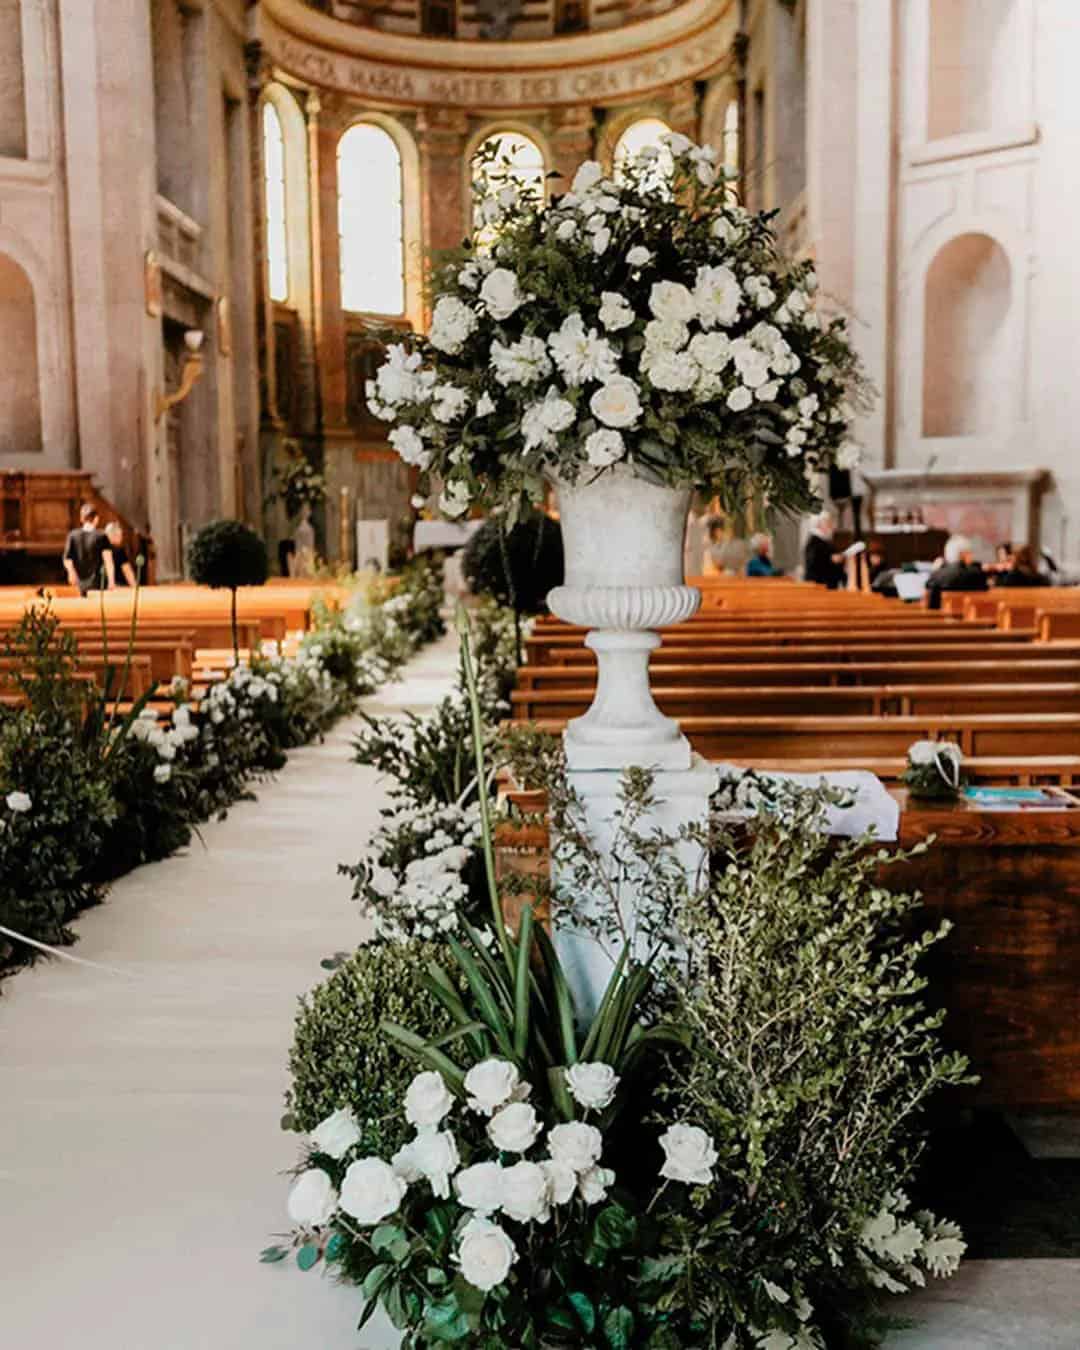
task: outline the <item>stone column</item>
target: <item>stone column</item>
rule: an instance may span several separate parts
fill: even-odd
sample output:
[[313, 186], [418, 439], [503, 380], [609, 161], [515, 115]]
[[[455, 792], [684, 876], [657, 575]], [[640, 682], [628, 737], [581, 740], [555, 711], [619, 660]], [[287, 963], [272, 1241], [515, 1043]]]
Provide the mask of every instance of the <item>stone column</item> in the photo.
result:
[[341, 298], [338, 182], [337, 163], [338, 143], [347, 119], [347, 112], [333, 95], [311, 95], [307, 107], [311, 171], [313, 287], [317, 365], [319, 375], [323, 434], [333, 436], [347, 430], [346, 405], [347, 397], [345, 324]]
[[672, 88], [669, 116], [669, 123], [673, 131], [686, 135], [696, 142], [700, 139], [700, 108], [696, 90], [693, 82], [687, 82]]
[[421, 214], [423, 225], [423, 244], [426, 251], [457, 247], [471, 228], [465, 194], [466, 173], [463, 158], [468, 130], [468, 119], [463, 111], [452, 108], [423, 108], [418, 112], [417, 121], [421, 176]]
[[556, 195], [568, 191], [578, 166], [584, 161], [595, 157], [595, 118], [592, 108], [587, 106], [576, 106], [552, 111], [549, 118], [549, 137], [552, 153], [552, 162], [549, 167], [561, 174], [561, 179], [553, 180], [552, 189]]

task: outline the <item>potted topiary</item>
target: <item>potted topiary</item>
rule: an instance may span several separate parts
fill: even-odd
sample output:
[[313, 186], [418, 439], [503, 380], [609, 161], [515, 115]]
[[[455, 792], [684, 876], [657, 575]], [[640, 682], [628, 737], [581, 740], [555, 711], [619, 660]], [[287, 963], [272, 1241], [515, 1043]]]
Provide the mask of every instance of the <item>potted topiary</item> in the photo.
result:
[[199, 531], [192, 542], [189, 553], [189, 572], [195, 582], [215, 589], [226, 588], [231, 591], [231, 623], [235, 661], [239, 663], [239, 650], [237, 620], [237, 591], [240, 586], [260, 586], [266, 582], [269, 572], [267, 549], [261, 537], [248, 526], [239, 521], [226, 519], [210, 522]]

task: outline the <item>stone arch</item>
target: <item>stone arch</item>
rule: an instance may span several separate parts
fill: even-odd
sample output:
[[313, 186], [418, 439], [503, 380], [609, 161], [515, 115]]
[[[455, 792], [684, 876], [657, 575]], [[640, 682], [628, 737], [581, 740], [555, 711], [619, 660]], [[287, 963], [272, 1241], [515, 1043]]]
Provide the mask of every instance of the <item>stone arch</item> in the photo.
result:
[[938, 249], [926, 270], [923, 292], [922, 436], [929, 439], [1000, 433], [1007, 418], [1002, 405], [1003, 394], [1015, 381], [1009, 378], [1012, 363], [1011, 318], [1013, 307], [1013, 270], [1004, 247], [989, 233], [971, 232], [956, 235]]
[[5, 353], [4, 361], [0, 363], [0, 458], [15, 457], [44, 450], [38, 348], [38, 317], [34, 287], [28, 272], [11, 255], [0, 252], [0, 350]]

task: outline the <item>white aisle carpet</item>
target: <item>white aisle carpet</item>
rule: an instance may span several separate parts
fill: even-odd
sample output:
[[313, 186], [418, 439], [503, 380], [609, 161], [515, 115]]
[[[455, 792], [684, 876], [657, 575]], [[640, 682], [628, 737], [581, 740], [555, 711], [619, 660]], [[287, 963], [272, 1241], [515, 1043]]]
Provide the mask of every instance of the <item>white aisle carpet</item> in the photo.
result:
[[[350, 763], [347, 750], [354, 725], [345, 722], [324, 744], [297, 751], [277, 779], [260, 787], [258, 802], [239, 804], [184, 855], [140, 870], [118, 883], [106, 905], [79, 918], [76, 955], [126, 971], [130, 979], [56, 961], [20, 972], [0, 990], [0, 1345], [5, 1350], [385, 1350], [395, 1342], [388, 1330], [374, 1325], [356, 1337], [357, 1295], [290, 1266], [260, 1267], [256, 1254], [284, 1228], [285, 1170], [296, 1161], [295, 1139], [278, 1128], [296, 995], [324, 978], [319, 960], [358, 941], [363, 930], [335, 864], [358, 856], [385, 798], [375, 774]], [[895, 1350], [1072, 1350], [1080, 1346], [1080, 1262], [974, 1263], [910, 1312], [921, 1326], [894, 1339]], [[414, 660], [403, 683], [388, 687], [366, 705], [381, 712], [431, 708], [455, 676], [456, 643], [448, 638]]]

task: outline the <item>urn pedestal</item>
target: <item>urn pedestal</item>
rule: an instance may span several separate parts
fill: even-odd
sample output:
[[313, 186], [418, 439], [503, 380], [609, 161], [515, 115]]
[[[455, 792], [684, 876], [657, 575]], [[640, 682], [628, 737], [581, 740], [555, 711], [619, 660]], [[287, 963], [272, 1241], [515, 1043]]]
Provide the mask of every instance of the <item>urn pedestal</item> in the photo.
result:
[[[549, 593], [548, 606], [559, 619], [591, 629], [584, 641], [597, 654], [597, 689], [588, 711], [568, 724], [564, 737], [569, 780], [583, 806], [585, 828], [604, 858], [611, 858], [623, 770], [635, 765], [653, 770], [655, 804], [649, 819], [637, 822], [639, 832], [657, 829], [674, 836], [682, 826], [706, 821], [716, 778], [715, 770], [692, 751], [676, 721], [660, 713], [651, 694], [648, 670], [649, 654], [661, 644], [656, 629], [688, 620], [700, 607], [700, 591], [683, 583], [683, 543], [691, 493], [646, 482], [623, 465], [602, 473], [583, 473], [576, 484], [556, 482], [565, 556], [565, 583]], [[589, 932], [565, 924], [556, 929], [555, 942], [584, 1021], [597, 1011], [618, 953]], [[650, 904], [650, 877], [643, 872], [622, 877], [619, 889], [622, 912], [638, 912]], [[676, 863], [693, 888], [707, 879], [707, 859], [701, 847], [685, 841], [676, 847]], [[611, 902], [611, 890], [599, 883], [590, 894], [574, 896], [579, 912], [594, 913]], [[556, 893], [572, 884], [555, 866]]]

